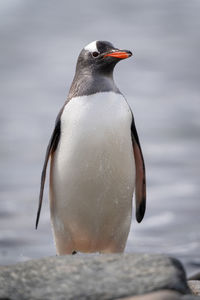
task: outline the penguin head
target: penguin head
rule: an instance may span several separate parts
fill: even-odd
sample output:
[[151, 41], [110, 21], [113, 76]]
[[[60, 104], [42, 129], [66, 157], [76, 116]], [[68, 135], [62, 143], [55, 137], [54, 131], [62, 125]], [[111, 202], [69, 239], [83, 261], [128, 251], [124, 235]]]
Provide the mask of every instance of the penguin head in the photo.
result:
[[107, 76], [112, 75], [114, 67], [120, 60], [125, 59], [131, 56], [132, 55], [131, 51], [127, 50], [121, 50], [117, 48], [114, 47], [110, 42], [104, 41], [94, 41], [89, 44], [83, 48], [78, 58], [76, 69], [76, 72], [81, 72], [81, 74], [96, 74], [103, 75]]

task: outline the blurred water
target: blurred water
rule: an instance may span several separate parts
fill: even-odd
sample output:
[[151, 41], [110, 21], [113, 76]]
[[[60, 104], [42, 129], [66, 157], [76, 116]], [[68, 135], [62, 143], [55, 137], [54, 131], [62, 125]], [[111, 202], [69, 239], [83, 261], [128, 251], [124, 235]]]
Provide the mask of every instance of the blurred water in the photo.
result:
[[200, 141], [199, 137], [200, 123], [200, 64], [199, 55], [200, 51], [199, 14], [200, 4], [199, 0], [165, 1], [154, 0], [128, 1], [64, 1], [2, 0], [0, 4], [0, 128], [1, 132], [0, 161], [0, 264], [8, 264], [29, 259], [55, 254], [49, 221], [48, 196], [46, 191], [39, 230], [35, 231], [34, 226], [38, 200], [40, 174], [46, 146], [58, 111], [66, 98], [73, 75], [77, 57], [82, 47], [96, 39], [110, 40], [118, 47], [133, 50], [134, 57], [116, 66], [115, 79], [121, 90], [126, 96], [133, 110], [146, 162], [148, 189], [148, 206], [144, 221], [140, 224], [136, 223], [134, 216], [126, 252], [139, 252], [166, 253], [180, 258], [190, 274], [200, 269], [200, 211], [199, 195], [200, 191], [199, 173], [200, 168], [199, 155]]

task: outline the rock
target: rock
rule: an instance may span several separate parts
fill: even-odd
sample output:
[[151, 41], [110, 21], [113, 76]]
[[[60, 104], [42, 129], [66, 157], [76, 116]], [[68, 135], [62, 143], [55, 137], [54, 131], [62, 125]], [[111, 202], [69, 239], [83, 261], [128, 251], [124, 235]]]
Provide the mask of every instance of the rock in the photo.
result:
[[153, 292], [148, 294], [137, 296], [130, 297], [126, 298], [122, 298], [118, 300], [181, 300], [181, 295], [180, 293], [168, 290], [163, 290], [161, 291]]
[[190, 290], [191, 288], [192, 294], [200, 296], [200, 281], [198, 280], [189, 280], [188, 283]]
[[190, 295], [186, 295], [182, 297], [181, 300], [200, 300], [200, 297], [198, 296]]
[[199, 273], [194, 274], [187, 279], [189, 280], [200, 280], [200, 272], [197, 272]]
[[91, 299], [114, 299], [143, 294], [163, 289], [170, 289], [185, 294], [189, 292], [183, 267], [178, 260], [161, 255], [135, 254], [111, 254], [109, 255], [81, 255], [53, 257], [29, 261], [10, 266], [0, 267], [0, 298], [7, 298], [13, 300], [21, 300], [25, 299], [34, 300], [38, 299], [42, 300]]
[[145, 295], [135, 296], [117, 299], [120, 300], [200, 300], [200, 297], [195, 296], [190, 294], [184, 296], [177, 292], [168, 290], [161, 290], [163, 291], [159, 291], [146, 294]]

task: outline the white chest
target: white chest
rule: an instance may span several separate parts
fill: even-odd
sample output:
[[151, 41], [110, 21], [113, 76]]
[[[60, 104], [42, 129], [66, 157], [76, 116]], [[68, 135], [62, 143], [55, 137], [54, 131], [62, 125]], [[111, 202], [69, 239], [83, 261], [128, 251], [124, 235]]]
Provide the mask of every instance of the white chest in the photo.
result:
[[73, 98], [65, 107], [61, 119], [61, 133], [60, 140], [54, 158], [54, 171], [58, 176], [58, 185], [63, 186], [65, 180], [73, 182], [79, 180], [81, 176], [86, 177], [92, 180], [99, 182], [99, 177], [102, 176], [102, 180], [107, 177], [111, 177], [118, 176], [123, 178], [123, 170], [127, 171], [127, 176], [130, 175], [128, 170], [132, 170], [132, 166], [134, 162], [131, 137], [131, 127], [132, 117], [130, 109], [123, 96], [112, 92], [106, 92], [88, 96]]
[[80, 147], [84, 146], [84, 144], [89, 142], [89, 144], [98, 141], [101, 143], [103, 139], [108, 142], [116, 141], [130, 135], [130, 129], [132, 118], [130, 109], [123, 96], [112, 92], [106, 92], [102, 93], [99, 93], [88, 96], [73, 98], [65, 107], [61, 119], [61, 144], [67, 143], [68, 147], [71, 145], [71, 147], [76, 146], [76, 142], [78, 142]]

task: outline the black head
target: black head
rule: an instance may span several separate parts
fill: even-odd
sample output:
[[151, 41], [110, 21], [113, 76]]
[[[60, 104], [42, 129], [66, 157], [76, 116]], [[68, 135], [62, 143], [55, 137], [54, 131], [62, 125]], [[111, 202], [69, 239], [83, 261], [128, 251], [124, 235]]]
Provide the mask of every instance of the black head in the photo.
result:
[[118, 62], [123, 59], [130, 57], [132, 54], [130, 51], [126, 50], [118, 50], [120, 49], [114, 47], [110, 42], [104, 41], [94, 41], [83, 48], [78, 58], [76, 69], [76, 72], [83, 74], [94, 74], [111, 75], [116, 64]]

